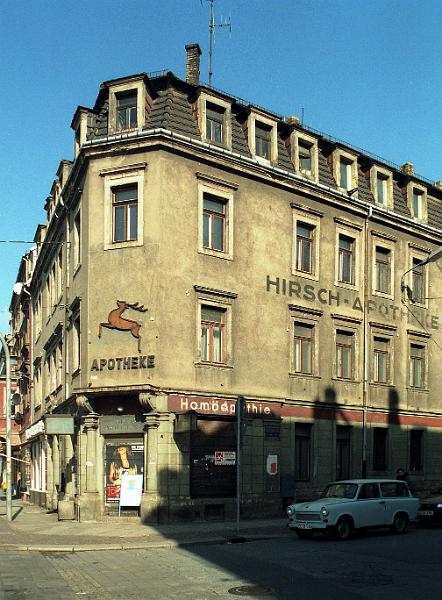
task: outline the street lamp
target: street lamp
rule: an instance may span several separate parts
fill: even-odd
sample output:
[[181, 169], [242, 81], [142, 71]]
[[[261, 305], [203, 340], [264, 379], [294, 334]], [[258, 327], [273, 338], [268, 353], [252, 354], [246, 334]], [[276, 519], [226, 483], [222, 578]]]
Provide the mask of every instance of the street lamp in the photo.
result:
[[427, 258], [412, 266], [411, 268], [404, 272], [401, 278], [401, 292], [407, 291], [407, 294], [410, 299], [413, 300], [412, 294], [413, 294], [412, 290], [406, 284], [405, 280], [405, 276], [411, 271], [417, 268], [421, 267], [442, 257], [442, 245], [434, 250], [429, 254]]
[[11, 476], [11, 401], [10, 395], [11, 397], [10, 356], [9, 349], [5, 340], [4, 336], [0, 333], [0, 341], [3, 347], [5, 356], [6, 376], [6, 383], [4, 400], [5, 408], [6, 432], [6, 511], [7, 521], [12, 522], [12, 499]]

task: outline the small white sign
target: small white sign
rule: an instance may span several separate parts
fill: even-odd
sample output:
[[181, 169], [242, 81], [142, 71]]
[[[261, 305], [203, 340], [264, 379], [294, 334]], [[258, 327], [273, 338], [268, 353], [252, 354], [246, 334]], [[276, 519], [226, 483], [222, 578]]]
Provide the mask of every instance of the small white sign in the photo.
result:
[[266, 465], [267, 473], [270, 475], [276, 475], [278, 472], [278, 455], [274, 454], [269, 454], [267, 457], [267, 461]]
[[120, 499], [120, 506], [140, 506], [143, 486], [143, 474], [129, 474], [123, 473], [121, 478]]
[[215, 451], [215, 465], [235, 465], [236, 463], [236, 452], [234, 451]]

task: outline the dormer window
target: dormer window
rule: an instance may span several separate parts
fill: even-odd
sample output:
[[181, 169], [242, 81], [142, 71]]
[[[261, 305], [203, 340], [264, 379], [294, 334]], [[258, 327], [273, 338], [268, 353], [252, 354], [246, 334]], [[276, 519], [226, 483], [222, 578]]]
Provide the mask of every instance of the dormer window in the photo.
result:
[[292, 159], [296, 172], [309, 179], [318, 180], [318, 159], [317, 140], [313, 137], [294, 129], [291, 134], [291, 138], [290, 142], [292, 150], [291, 151]]
[[387, 186], [388, 182], [388, 178], [382, 174], [378, 173], [376, 181], [376, 203], [380, 205], [385, 207], [387, 206], [388, 190]]
[[224, 115], [224, 110], [220, 107], [208, 103], [206, 107], [206, 136], [207, 140], [219, 144], [223, 143]]
[[256, 113], [253, 108], [249, 115], [247, 125], [249, 147], [253, 157], [265, 164], [277, 162], [277, 121], [264, 115]]
[[270, 160], [271, 158], [271, 128], [259, 122], [255, 122], [255, 155]]
[[392, 173], [386, 169], [376, 165], [371, 167], [370, 178], [371, 190], [376, 204], [381, 207], [387, 209], [393, 209], [393, 182]]
[[410, 212], [412, 218], [423, 222], [427, 222], [427, 189], [413, 181], [408, 183], [407, 188], [407, 202]]
[[121, 131], [122, 130], [132, 129], [137, 127], [137, 94], [138, 93], [132, 91], [122, 94], [117, 94], [116, 98], [117, 102], [117, 122], [116, 129]]
[[358, 186], [358, 178], [357, 161], [356, 156], [343, 149], [337, 148], [334, 152], [332, 157], [333, 165], [333, 172], [338, 188], [342, 191], [356, 190]]
[[231, 149], [231, 104], [223, 99], [213, 96], [211, 96], [202, 90], [197, 102], [197, 111], [198, 124], [203, 141]]

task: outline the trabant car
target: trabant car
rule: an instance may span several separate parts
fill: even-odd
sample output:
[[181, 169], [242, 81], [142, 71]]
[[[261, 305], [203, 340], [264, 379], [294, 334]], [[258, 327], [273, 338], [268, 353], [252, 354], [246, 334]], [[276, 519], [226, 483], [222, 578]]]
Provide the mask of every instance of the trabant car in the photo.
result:
[[413, 497], [406, 483], [402, 481], [385, 479], [359, 479], [355, 480], [338, 481], [328, 484], [319, 499], [290, 505], [287, 509], [290, 528], [294, 529], [300, 538], [310, 538], [315, 532], [330, 533], [338, 540], [347, 540], [355, 529], [381, 527], [390, 527], [393, 532], [399, 534], [405, 531], [409, 523], [416, 520], [420, 499]]

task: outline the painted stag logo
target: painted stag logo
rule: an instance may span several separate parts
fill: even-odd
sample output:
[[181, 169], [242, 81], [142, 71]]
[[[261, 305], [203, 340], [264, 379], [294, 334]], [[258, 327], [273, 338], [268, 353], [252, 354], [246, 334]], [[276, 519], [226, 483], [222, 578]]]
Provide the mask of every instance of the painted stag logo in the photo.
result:
[[140, 330], [142, 324], [134, 320], [123, 318], [121, 316], [126, 309], [131, 309], [142, 313], [147, 312], [148, 309], [138, 303], [131, 303], [124, 301], [117, 300], [117, 304], [118, 308], [111, 311], [108, 316], [108, 322], [104, 322], [100, 323], [98, 337], [101, 338], [102, 328], [115, 329], [121, 331], [130, 331], [132, 336], [138, 339], [138, 350], [141, 354], [141, 339]]

